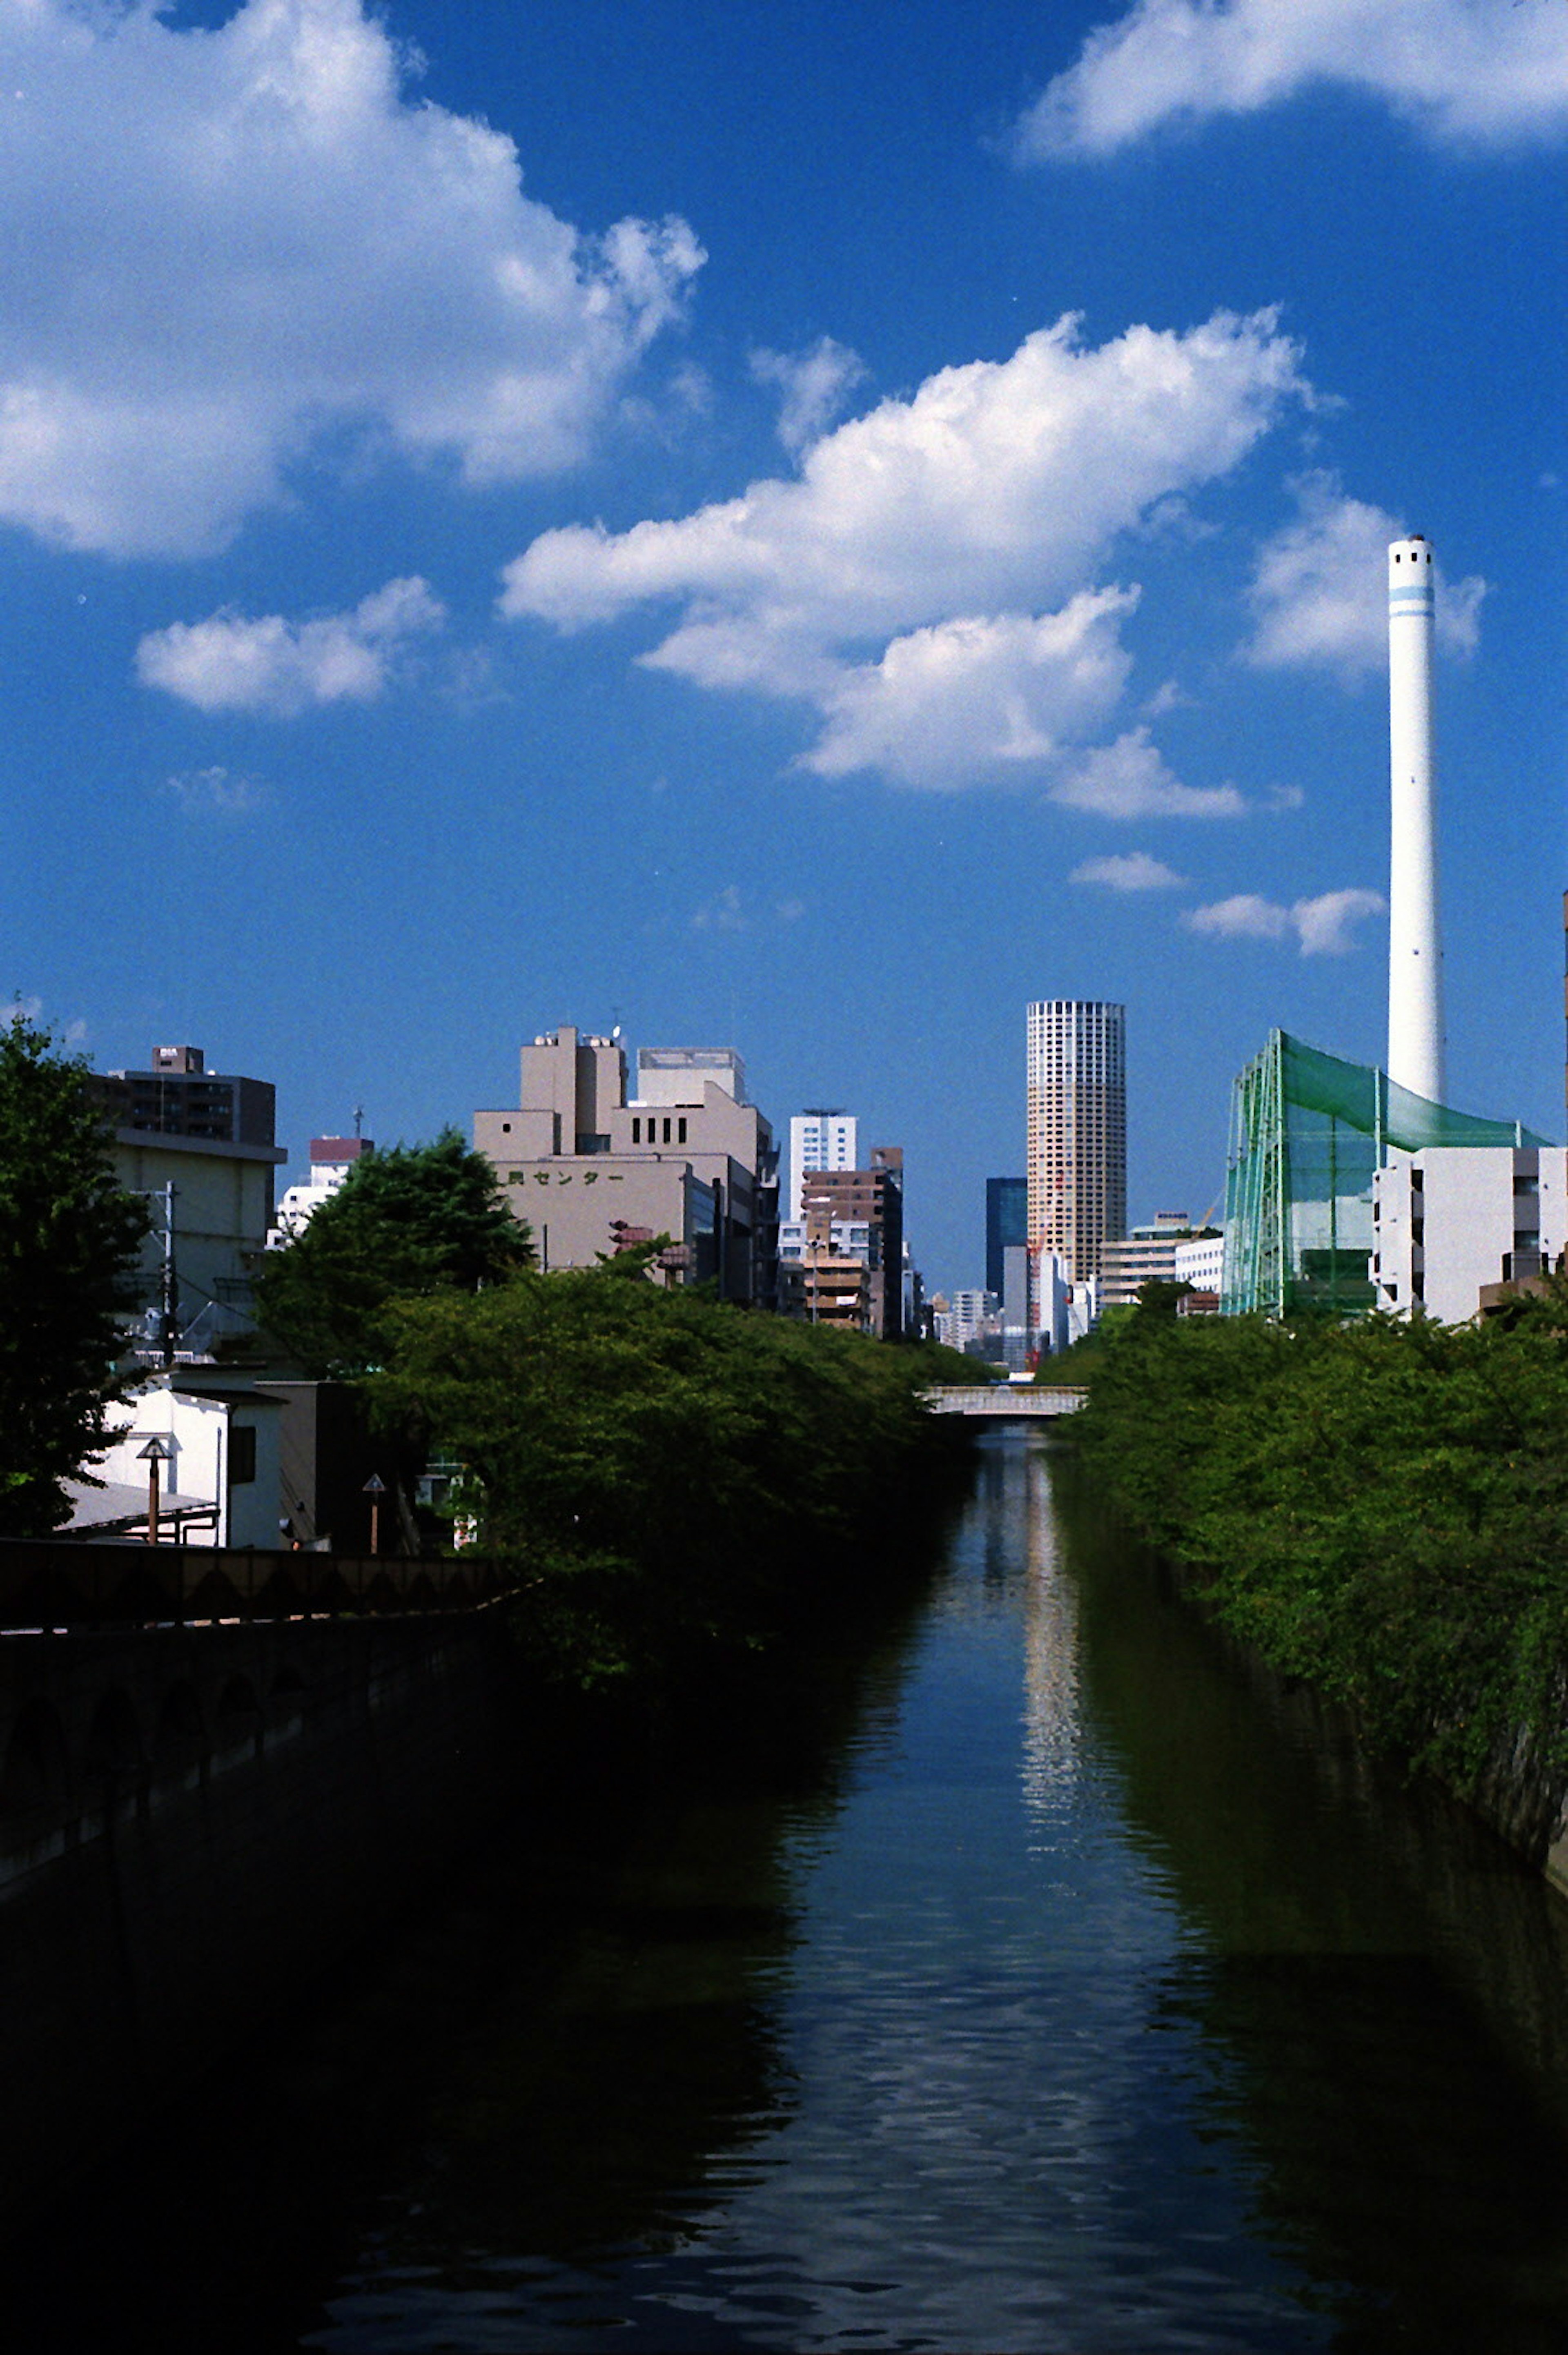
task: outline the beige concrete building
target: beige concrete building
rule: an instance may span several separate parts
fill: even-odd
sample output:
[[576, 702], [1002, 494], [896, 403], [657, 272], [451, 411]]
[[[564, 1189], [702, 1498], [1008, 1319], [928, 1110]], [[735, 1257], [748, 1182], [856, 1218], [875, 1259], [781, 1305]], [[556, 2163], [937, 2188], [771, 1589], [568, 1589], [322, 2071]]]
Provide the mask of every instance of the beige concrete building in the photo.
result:
[[637, 1093], [628, 1098], [626, 1060], [618, 1039], [584, 1035], [566, 1025], [522, 1048], [518, 1107], [475, 1113], [474, 1144], [489, 1159], [514, 1213], [530, 1226], [543, 1270], [589, 1266], [631, 1241], [666, 1232], [675, 1245], [667, 1273], [672, 1280], [713, 1281], [723, 1296], [773, 1305], [776, 1295], [777, 1161], [770, 1124], [745, 1096], [744, 1069], [738, 1055], [720, 1050], [647, 1050], [637, 1056]]
[[271, 1083], [207, 1071], [200, 1048], [155, 1047], [149, 1070], [87, 1075], [88, 1092], [109, 1122], [115, 1174], [125, 1188], [146, 1199], [150, 1222], [140, 1265], [141, 1295], [149, 1312], [161, 1308], [171, 1225], [180, 1347], [199, 1350], [248, 1318], [253, 1268], [272, 1224], [276, 1167], [288, 1156], [273, 1141], [274, 1092]]
[[1204, 1258], [1204, 1272], [1211, 1274], [1222, 1253], [1222, 1236], [1217, 1230], [1194, 1231], [1185, 1211], [1158, 1213], [1151, 1223], [1134, 1227], [1126, 1237], [1107, 1239], [1101, 1247], [1101, 1308], [1135, 1304], [1139, 1287], [1147, 1281], [1199, 1281], [1196, 1275], [1183, 1273], [1182, 1253], [1199, 1241], [1209, 1247]]

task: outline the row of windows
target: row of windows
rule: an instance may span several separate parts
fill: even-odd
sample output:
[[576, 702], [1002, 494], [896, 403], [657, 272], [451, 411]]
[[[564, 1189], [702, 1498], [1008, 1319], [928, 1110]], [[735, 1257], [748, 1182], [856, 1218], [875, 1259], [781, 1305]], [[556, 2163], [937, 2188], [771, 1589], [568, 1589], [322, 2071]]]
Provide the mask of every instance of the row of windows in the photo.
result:
[[[659, 1118], [651, 1115], [646, 1117], [634, 1116], [632, 1122], [632, 1142], [635, 1146], [643, 1143], [652, 1146], [661, 1142], [658, 1133], [661, 1124]], [[674, 1124], [677, 1133], [672, 1141], [672, 1116], [667, 1115], [662, 1118], [662, 1141], [666, 1145], [675, 1142], [684, 1145], [688, 1140], [688, 1122], [686, 1116], [675, 1115]], [[641, 1133], [645, 1125], [645, 1140]]]

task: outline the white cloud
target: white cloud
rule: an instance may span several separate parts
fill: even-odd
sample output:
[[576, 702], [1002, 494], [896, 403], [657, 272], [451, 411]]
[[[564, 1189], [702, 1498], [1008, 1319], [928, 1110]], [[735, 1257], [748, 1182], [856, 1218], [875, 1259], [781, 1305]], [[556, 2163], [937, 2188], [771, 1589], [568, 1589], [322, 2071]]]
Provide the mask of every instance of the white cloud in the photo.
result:
[[1348, 954], [1356, 946], [1349, 929], [1358, 921], [1386, 912], [1386, 902], [1379, 892], [1364, 889], [1350, 888], [1327, 893], [1296, 902], [1291, 910], [1291, 921], [1299, 936], [1302, 955], [1339, 955]]
[[472, 484], [547, 474], [575, 462], [645, 346], [675, 317], [702, 253], [685, 223], [624, 220], [592, 240], [522, 193], [516, 148], [486, 124], [404, 95], [409, 59], [358, 0], [246, 0], [219, 29], [175, 28], [158, 6], [0, 0], [0, 85], [8, 93], [0, 168], [0, 515], [50, 543], [123, 555], [192, 555], [222, 547], [250, 511], [284, 496], [290, 467], [325, 441], [452, 464]]
[[1277, 941], [1296, 936], [1302, 955], [1344, 955], [1356, 947], [1350, 927], [1360, 920], [1383, 912], [1387, 903], [1379, 893], [1364, 889], [1349, 888], [1299, 900], [1288, 908], [1253, 894], [1241, 894], [1183, 912], [1182, 922], [1196, 933], [1222, 938], [1247, 938]]
[[723, 888], [712, 901], [701, 905], [694, 912], [691, 919], [692, 928], [701, 931], [741, 932], [749, 929], [750, 921], [745, 911], [739, 887], [731, 884]]
[[1091, 751], [1051, 787], [1052, 798], [1067, 805], [1118, 821], [1147, 817], [1226, 818], [1243, 815], [1247, 804], [1233, 783], [1212, 787], [1189, 787], [1180, 783], [1168, 769], [1145, 726], [1125, 732], [1112, 743]]
[[[1262, 547], [1250, 595], [1259, 623], [1246, 651], [1248, 660], [1265, 668], [1321, 662], [1351, 678], [1388, 665], [1387, 547], [1405, 529], [1389, 512], [1345, 495], [1336, 476], [1317, 471], [1291, 483], [1300, 515]], [[1437, 566], [1436, 635], [1439, 645], [1451, 655], [1468, 655], [1479, 640], [1478, 611], [1488, 585], [1477, 575], [1450, 584]]]
[[217, 764], [197, 770], [172, 774], [166, 779], [164, 790], [191, 816], [231, 818], [245, 815], [265, 805], [272, 795], [263, 782]]
[[347, 613], [295, 623], [277, 614], [251, 619], [227, 610], [194, 624], [177, 623], [144, 637], [137, 647], [137, 673], [143, 683], [169, 692], [206, 711], [251, 711], [286, 718], [313, 706], [374, 699], [384, 690], [408, 640], [441, 626], [445, 612], [422, 579], [416, 576], [389, 582]]
[[818, 440], [844, 408], [849, 393], [866, 378], [867, 369], [857, 354], [826, 335], [810, 350], [792, 356], [763, 349], [752, 352], [750, 369], [755, 381], [778, 385], [783, 393], [778, 429], [780, 442], [795, 457]]
[[24, 996], [14, 992], [7, 1002], [0, 1006], [0, 1024], [9, 1027], [18, 1021], [33, 1024], [37, 1022], [43, 1012], [43, 999], [36, 996]]
[[1185, 334], [1137, 325], [1097, 349], [1083, 346], [1072, 317], [1029, 336], [1009, 359], [950, 368], [814, 442], [796, 479], [759, 481], [741, 496], [672, 521], [645, 521], [620, 534], [578, 526], [545, 533], [505, 570], [501, 612], [576, 629], [654, 601], [677, 605], [677, 624], [643, 660], [705, 687], [804, 698], [824, 724], [806, 764], [833, 775], [871, 762], [906, 782], [961, 785], [1059, 759], [1063, 743], [1098, 727], [1124, 687], [1127, 665], [1114, 631], [1137, 593], [1095, 582], [1114, 542], [1162, 500], [1226, 475], [1266, 432], [1288, 399], [1306, 396], [1296, 348], [1266, 310], [1244, 318], [1223, 313]]
[[1058, 614], [959, 618], [895, 637], [877, 663], [845, 667], [819, 698], [827, 719], [822, 736], [802, 765], [830, 777], [871, 768], [905, 784], [942, 788], [958, 778], [1006, 778], [1055, 759], [1067, 743], [1080, 741], [1115, 707], [1130, 665], [1117, 637], [1118, 620], [1136, 601], [1126, 591], [1082, 591]]
[[1095, 858], [1083, 861], [1071, 872], [1068, 879], [1072, 883], [1102, 886], [1118, 893], [1130, 894], [1183, 887], [1187, 879], [1163, 862], [1142, 851]]
[[1166, 123], [1256, 112], [1322, 84], [1373, 95], [1440, 141], [1495, 144], [1561, 134], [1568, 128], [1568, 12], [1555, 0], [1141, 0], [1126, 15], [1092, 33], [1074, 64], [1052, 81], [1016, 128], [1014, 145], [1019, 160], [1108, 155]]

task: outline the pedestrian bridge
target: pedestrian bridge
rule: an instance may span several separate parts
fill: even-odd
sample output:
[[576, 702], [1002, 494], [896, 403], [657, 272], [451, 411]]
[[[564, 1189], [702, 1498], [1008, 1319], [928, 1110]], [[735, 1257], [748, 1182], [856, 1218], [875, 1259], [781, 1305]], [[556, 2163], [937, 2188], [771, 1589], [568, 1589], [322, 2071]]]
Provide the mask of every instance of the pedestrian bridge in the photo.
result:
[[1082, 1405], [1086, 1392], [1081, 1388], [999, 1383], [992, 1385], [936, 1387], [923, 1393], [923, 1402], [931, 1412], [959, 1415], [972, 1419], [1021, 1420], [1051, 1417], [1072, 1412]]

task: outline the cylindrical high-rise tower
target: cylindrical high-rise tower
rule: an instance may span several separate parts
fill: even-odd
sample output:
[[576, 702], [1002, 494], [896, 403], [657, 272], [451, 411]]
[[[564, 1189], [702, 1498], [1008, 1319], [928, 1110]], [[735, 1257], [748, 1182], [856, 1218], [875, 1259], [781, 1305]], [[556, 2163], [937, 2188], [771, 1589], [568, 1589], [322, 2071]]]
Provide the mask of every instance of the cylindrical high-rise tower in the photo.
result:
[[1435, 570], [1431, 544], [1419, 534], [1391, 543], [1389, 555], [1391, 785], [1390, 953], [1388, 1072], [1392, 1081], [1424, 1097], [1441, 1103], [1444, 1091], [1441, 955], [1438, 934], [1433, 742], [1433, 665], [1435, 611]]

